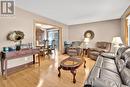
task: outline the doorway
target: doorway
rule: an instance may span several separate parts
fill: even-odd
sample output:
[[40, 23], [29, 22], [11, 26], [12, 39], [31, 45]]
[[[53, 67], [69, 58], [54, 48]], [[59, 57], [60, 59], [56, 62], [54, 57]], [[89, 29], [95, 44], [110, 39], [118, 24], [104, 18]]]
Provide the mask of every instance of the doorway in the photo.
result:
[[59, 51], [57, 52], [61, 52], [62, 46], [62, 42], [61, 35], [62, 29], [59, 27], [47, 24], [36, 22], [33, 24], [35, 25], [34, 34], [34, 46], [43, 46], [44, 45], [44, 41], [48, 40], [48, 45], [52, 45], [52, 42], [55, 41], [56, 49], [57, 50]]
[[51, 43], [54, 39], [55, 41], [56, 49], [59, 50], [59, 30], [57, 29], [47, 29], [47, 38], [49, 41], [49, 45], [53, 44]]

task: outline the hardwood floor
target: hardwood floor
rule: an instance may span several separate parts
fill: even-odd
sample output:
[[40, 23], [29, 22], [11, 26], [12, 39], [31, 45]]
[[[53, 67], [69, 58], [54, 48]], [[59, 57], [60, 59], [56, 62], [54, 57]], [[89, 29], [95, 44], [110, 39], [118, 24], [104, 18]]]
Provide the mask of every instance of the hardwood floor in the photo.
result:
[[91, 69], [95, 63], [96, 62], [88, 58], [85, 58], [86, 62], [86, 68], [84, 69], [83, 65], [78, 68], [77, 71], [76, 78], [76, 82], [77, 83], [73, 84], [72, 79], [72, 74], [68, 71], [61, 70], [61, 75], [60, 79], [57, 75], [58, 75], [58, 69], [57, 71], [58, 63], [65, 58], [69, 57], [66, 55], [54, 56], [54, 55], [50, 58], [41, 58], [41, 64], [40, 68], [36, 63], [36, 65], [32, 65], [28, 68], [15, 73], [10, 75], [11, 76], [8, 76], [7, 80], [3, 80], [2, 76], [1, 78], [0, 76], [0, 87], [83, 87], [84, 82], [88, 75]]

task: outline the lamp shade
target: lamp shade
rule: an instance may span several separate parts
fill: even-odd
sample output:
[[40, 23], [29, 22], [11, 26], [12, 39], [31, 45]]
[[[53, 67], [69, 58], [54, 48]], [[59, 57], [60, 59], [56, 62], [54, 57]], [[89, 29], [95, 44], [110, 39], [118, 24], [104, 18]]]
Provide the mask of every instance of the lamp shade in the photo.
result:
[[87, 43], [91, 40], [89, 38], [85, 38], [84, 41], [86, 43]]
[[113, 37], [112, 42], [114, 44], [123, 44], [123, 43], [120, 37]]

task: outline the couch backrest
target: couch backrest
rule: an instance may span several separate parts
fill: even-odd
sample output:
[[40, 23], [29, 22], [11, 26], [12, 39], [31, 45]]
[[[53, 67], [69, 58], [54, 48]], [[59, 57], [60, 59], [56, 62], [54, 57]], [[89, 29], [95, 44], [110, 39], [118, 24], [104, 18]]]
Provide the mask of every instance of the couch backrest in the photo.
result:
[[117, 65], [116, 63], [119, 73], [120, 71], [120, 75], [123, 82], [123, 84], [128, 85], [126, 86], [130, 87], [130, 47], [125, 47], [121, 48], [118, 50], [117, 57], [115, 58], [119, 57], [117, 60], [116, 58]]
[[125, 51], [130, 49], [130, 47], [120, 47], [117, 52], [117, 55], [122, 55]]
[[108, 51], [108, 53], [111, 49], [111, 43], [109, 42], [97, 42], [96, 45], [97, 48], [104, 49]]
[[130, 47], [121, 47], [123, 48], [119, 48], [117, 52], [117, 55], [115, 61], [117, 65], [119, 71], [122, 71], [123, 68], [126, 67], [130, 69]]
[[127, 51], [123, 53], [123, 57], [122, 58], [126, 64], [126, 67], [130, 69], [130, 48], [129, 51], [125, 50]]

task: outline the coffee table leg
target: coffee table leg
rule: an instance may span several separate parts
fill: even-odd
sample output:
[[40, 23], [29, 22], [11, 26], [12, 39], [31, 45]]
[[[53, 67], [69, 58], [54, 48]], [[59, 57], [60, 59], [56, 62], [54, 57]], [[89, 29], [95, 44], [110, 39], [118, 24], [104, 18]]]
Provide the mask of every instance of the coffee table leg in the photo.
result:
[[84, 59], [84, 68], [86, 68], [86, 61]]
[[62, 76], [61, 75], [61, 71], [60, 73], [61, 66], [59, 66], [58, 69], [59, 72], [58, 77]]
[[76, 79], [75, 78], [76, 74], [76, 70], [71, 70], [71, 72], [73, 75], [73, 83], [76, 83]]

